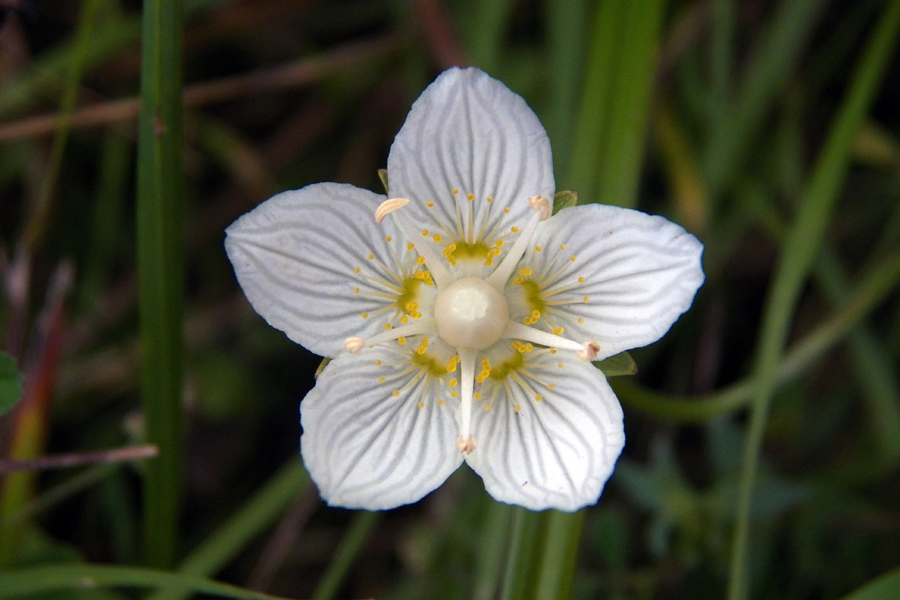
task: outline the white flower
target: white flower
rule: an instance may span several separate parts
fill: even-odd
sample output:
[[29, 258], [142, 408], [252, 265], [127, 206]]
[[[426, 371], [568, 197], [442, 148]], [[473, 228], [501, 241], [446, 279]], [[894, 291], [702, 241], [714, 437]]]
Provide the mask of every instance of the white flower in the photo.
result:
[[346, 184], [322, 183], [277, 195], [229, 226], [225, 245], [240, 284], [256, 311], [295, 342], [322, 356], [334, 357], [301, 404], [302, 457], [323, 498], [331, 505], [374, 510], [415, 502], [440, 485], [464, 461], [483, 478], [487, 491], [497, 500], [536, 510], [551, 508], [571, 511], [596, 502], [624, 444], [622, 409], [602, 373], [589, 362], [658, 340], [689, 306], [703, 279], [700, 242], [674, 223], [635, 211], [600, 205], [573, 206], [549, 218], [555, 189], [547, 134], [523, 99], [478, 69], [452, 69], [443, 73], [417, 100], [389, 152], [387, 198]]

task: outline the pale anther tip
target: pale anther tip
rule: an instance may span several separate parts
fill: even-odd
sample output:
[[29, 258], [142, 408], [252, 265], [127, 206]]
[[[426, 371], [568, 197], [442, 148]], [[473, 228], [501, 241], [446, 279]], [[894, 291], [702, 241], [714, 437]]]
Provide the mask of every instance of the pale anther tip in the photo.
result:
[[600, 345], [595, 340], [591, 340], [582, 344], [584, 349], [575, 353], [582, 361], [593, 361], [598, 356], [600, 349]]
[[539, 195], [529, 198], [529, 204], [533, 211], [538, 213], [541, 221], [548, 219], [551, 215], [551, 206], [549, 200]]
[[474, 436], [469, 435], [466, 437], [460, 436], [457, 440], [457, 445], [460, 452], [467, 455], [471, 454], [476, 448]]
[[346, 351], [352, 354], [359, 354], [364, 346], [364, 339], [356, 337], [351, 337], [346, 339], [343, 343]]
[[381, 203], [375, 212], [375, 221], [380, 224], [387, 215], [396, 210], [403, 207], [410, 202], [409, 199], [403, 198], [392, 198], [394, 199], [389, 199]]

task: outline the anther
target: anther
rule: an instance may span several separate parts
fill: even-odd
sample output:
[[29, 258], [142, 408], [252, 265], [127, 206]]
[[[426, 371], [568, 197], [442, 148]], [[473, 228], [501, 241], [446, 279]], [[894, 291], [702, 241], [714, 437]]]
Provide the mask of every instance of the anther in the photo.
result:
[[392, 212], [408, 204], [411, 200], [404, 198], [394, 198], [385, 201], [379, 205], [375, 212], [375, 219], [377, 223], [381, 223], [386, 216]]
[[471, 454], [476, 448], [476, 443], [474, 438], [471, 434], [465, 437], [461, 436], [457, 439], [457, 445], [460, 452], [467, 455]]
[[595, 340], [591, 340], [582, 344], [584, 349], [575, 353], [578, 357], [578, 358], [584, 361], [593, 361], [598, 356], [600, 349], [600, 345]]
[[552, 209], [549, 201], [545, 198], [539, 195], [529, 198], [529, 204], [533, 211], [539, 214], [541, 221], [545, 220], [551, 216]]
[[359, 354], [363, 347], [365, 343], [363, 339], [358, 337], [351, 337], [346, 339], [343, 343], [346, 351], [352, 354]]

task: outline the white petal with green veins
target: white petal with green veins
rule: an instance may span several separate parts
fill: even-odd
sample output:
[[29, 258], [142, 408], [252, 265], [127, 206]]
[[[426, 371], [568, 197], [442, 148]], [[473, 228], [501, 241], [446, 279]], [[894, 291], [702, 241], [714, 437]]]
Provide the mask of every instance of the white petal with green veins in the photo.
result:
[[342, 354], [328, 364], [318, 379], [315, 387], [301, 403], [301, 450], [304, 462], [324, 499], [331, 505], [378, 510], [415, 502], [440, 485], [463, 461], [455, 443], [458, 435], [457, 412], [458, 401], [446, 372], [446, 358], [422, 348], [422, 338], [410, 338], [402, 345], [392, 342], [369, 349], [358, 355]]
[[436, 294], [425, 268], [417, 263], [417, 255], [389, 224], [376, 224], [372, 213], [385, 197], [348, 185], [325, 183], [278, 194], [238, 220], [227, 229], [226, 249], [240, 284], [254, 309], [273, 326], [285, 332], [289, 338], [319, 355], [334, 356], [343, 351], [343, 340], [352, 336], [368, 338], [384, 331], [386, 325], [397, 326], [428, 312]]
[[689, 308], [697, 290], [704, 280], [701, 264], [702, 244], [681, 227], [660, 217], [622, 208], [593, 204], [568, 208], [542, 223], [520, 264], [522, 268], [507, 289], [512, 319], [576, 340], [596, 340], [600, 346], [599, 360], [626, 350], [647, 345], [661, 338], [680, 315]]
[[465, 461], [483, 478], [487, 490], [495, 499], [535, 510], [550, 508], [571, 511], [596, 502], [624, 445], [623, 415], [617, 399], [600, 371], [590, 364], [579, 360], [570, 352], [534, 349], [530, 351], [510, 353], [505, 362], [491, 361], [494, 365], [478, 392], [480, 398], [473, 411], [471, 428], [478, 447]]

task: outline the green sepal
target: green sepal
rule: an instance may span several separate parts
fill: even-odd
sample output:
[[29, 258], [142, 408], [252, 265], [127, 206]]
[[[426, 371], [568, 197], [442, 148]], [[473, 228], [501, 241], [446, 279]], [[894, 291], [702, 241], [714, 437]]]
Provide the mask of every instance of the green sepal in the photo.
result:
[[329, 363], [333, 360], [329, 358], [323, 358], [323, 359], [317, 368], [314, 374], [314, 379], [317, 379], [321, 374]]
[[638, 368], [634, 360], [628, 352], [623, 352], [599, 361], [593, 363], [593, 365], [602, 371], [605, 376], [609, 377], [629, 375], [633, 375], [638, 372]]
[[569, 207], [576, 206], [578, 202], [578, 192], [565, 190], [556, 192], [554, 196], [554, 201], [552, 214], [555, 215], [561, 210]]
[[0, 352], [0, 415], [4, 414], [13, 408], [20, 401], [22, 394], [22, 377], [16, 367], [16, 360], [7, 354]]
[[388, 174], [387, 169], [378, 169], [377, 173], [386, 193], [389, 191], [388, 185]]

